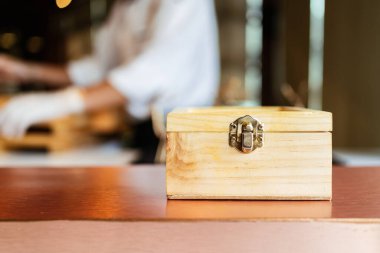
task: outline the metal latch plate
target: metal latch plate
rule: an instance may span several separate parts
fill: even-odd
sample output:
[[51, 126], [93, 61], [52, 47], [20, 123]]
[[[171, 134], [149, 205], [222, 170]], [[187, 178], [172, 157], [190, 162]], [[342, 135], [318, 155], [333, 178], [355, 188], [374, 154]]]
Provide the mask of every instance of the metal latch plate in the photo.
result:
[[244, 153], [249, 153], [263, 146], [264, 137], [263, 128], [263, 124], [256, 119], [248, 115], [237, 119], [229, 125], [229, 146], [235, 148], [240, 151]]

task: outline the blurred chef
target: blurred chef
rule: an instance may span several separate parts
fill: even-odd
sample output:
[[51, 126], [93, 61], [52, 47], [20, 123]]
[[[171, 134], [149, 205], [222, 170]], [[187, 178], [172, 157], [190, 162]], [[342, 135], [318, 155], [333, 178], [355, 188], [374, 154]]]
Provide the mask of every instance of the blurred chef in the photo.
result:
[[24, 135], [28, 127], [36, 123], [68, 115], [94, 111], [108, 107], [124, 105], [128, 113], [138, 122], [137, 127], [146, 128], [153, 107], [166, 113], [176, 107], [193, 106], [206, 106], [212, 104], [216, 95], [219, 75], [219, 65], [217, 39], [217, 32], [213, 0], [120, 0], [115, 2], [110, 16], [99, 32], [95, 41], [93, 54], [78, 61], [71, 62], [66, 66], [57, 66], [26, 62], [0, 54], [0, 82], [11, 81], [18, 83], [31, 82], [42, 82], [62, 89], [56, 92], [27, 94], [14, 97], [0, 112], [0, 133], [6, 137], [16, 138]]

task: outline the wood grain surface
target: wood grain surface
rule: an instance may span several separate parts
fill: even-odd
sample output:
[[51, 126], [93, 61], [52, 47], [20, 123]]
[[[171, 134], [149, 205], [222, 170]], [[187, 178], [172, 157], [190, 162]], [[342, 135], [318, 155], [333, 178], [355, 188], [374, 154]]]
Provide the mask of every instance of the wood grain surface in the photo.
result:
[[7, 138], [0, 136], [0, 151], [23, 149], [35, 149], [42, 148], [48, 151], [60, 151], [67, 150], [74, 147], [79, 147], [94, 142], [94, 138], [88, 130], [89, 121], [85, 115], [78, 115], [74, 116], [70, 116], [35, 125], [29, 129], [23, 138]]
[[168, 197], [172, 199], [280, 199], [306, 200], [331, 199], [331, 166], [332, 161], [331, 138], [331, 132], [289, 133], [265, 133], [264, 146], [248, 154], [243, 154], [228, 145], [228, 135], [224, 133], [211, 132], [207, 133], [193, 132], [173, 132], [167, 134], [167, 189]]
[[54, 220], [84, 220], [159, 221], [170, 221], [211, 220], [215, 221], [272, 220], [310, 220], [380, 222], [380, 167], [356, 168], [333, 167], [333, 201], [269, 201], [171, 200], [166, 200], [165, 183], [165, 166], [130, 166], [128, 167], [66, 168], [59, 169], [55, 168], [25, 168], [0, 169], [0, 220], [7, 221]]
[[167, 123], [167, 132], [228, 132], [228, 125], [238, 118], [246, 115], [250, 115], [264, 124], [264, 132], [302, 132], [319, 131], [323, 132], [332, 131], [332, 114], [328, 112], [292, 107], [222, 107], [178, 109], [168, 114]]

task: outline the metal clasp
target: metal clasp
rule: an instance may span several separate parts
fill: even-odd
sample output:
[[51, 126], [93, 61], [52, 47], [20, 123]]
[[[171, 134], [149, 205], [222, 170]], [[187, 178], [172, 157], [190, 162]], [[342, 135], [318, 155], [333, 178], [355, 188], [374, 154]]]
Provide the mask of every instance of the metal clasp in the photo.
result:
[[263, 147], [263, 125], [259, 121], [248, 115], [239, 118], [230, 124], [229, 129], [229, 145], [235, 148], [244, 153], [249, 153], [258, 148]]

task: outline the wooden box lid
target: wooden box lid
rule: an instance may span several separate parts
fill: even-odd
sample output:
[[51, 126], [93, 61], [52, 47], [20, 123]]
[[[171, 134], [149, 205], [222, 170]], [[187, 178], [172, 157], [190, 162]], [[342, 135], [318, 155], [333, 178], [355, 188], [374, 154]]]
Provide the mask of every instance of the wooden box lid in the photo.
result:
[[221, 106], [217, 107], [189, 108], [177, 109], [168, 114], [167, 123], [167, 132], [229, 132], [229, 124], [238, 118], [247, 115], [251, 116], [263, 123], [265, 132], [327, 132], [332, 131], [332, 114], [329, 112], [300, 108], [294, 107], [233, 107]]

